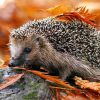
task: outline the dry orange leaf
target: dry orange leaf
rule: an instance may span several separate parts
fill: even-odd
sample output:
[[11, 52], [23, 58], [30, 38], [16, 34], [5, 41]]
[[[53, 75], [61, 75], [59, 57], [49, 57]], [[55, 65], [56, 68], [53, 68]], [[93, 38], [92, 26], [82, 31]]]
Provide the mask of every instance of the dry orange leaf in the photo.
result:
[[79, 7], [75, 9], [77, 10], [76, 11], [83, 16], [89, 20], [94, 21], [95, 21], [95, 20], [98, 15], [97, 13], [94, 14], [89, 12], [89, 9], [86, 9], [86, 7]]
[[67, 20], [71, 21], [75, 19], [80, 20], [87, 23], [87, 24], [91, 24], [90, 25], [95, 27], [99, 27], [99, 26], [88, 19], [82, 15], [77, 12], [66, 12], [66, 13], [56, 16], [56, 19], [66, 21], [66, 20], [69, 21]]
[[87, 80], [82, 80], [82, 78], [76, 76], [75, 78], [74, 78], [76, 82], [75, 82], [77, 86], [78, 84], [81, 88], [85, 89], [89, 89], [94, 91], [100, 93], [100, 82], [90, 82]]
[[78, 96], [74, 95], [74, 96], [69, 95], [67, 96], [60, 96], [63, 98], [60, 100], [91, 100], [80, 95], [76, 95]]
[[4, 69], [9, 67], [6, 65], [2, 65], [1, 67], [0, 65], [0, 69]]
[[[54, 87], [54, 86], [50, 86], [51, 89], [54, 89], [52, 91], [55, 91], [55, 95], [54, 95], [54, 98], [56, 98], [56, 100], [59, 100], [60, 97], [60, 100], [100, 100], [100, 95], [97, 94], [97, 93], [94, 93], [92, 91], [86, 91], [86, 90], [83, 91], [83, 90], [81, 90], [78, 92], [78, 91], [74, 91], [73, 93], [72, 91], [69, 91], [66, 88], [61, 88], [61, 87]], [[59, 96], [59, 98], [57, 98]], [[56, 96], [56, 97], [55, 96]], [[55, 99], [54, 99], [55, 100]]]
[[58, 15], [63, 13], [68, 12], [72, 10], [71, 6], [65, 4], [61, 4], [61, 5], [56, 6], [52, 8], [47, 9], [47, 10], [50, 14], [54, 16], [54, 15]]
[[4, 82], [0, 84], [0, 90], [1, 90], [13, 84], [21, 78], [24, 74], [16, 74], [16, 75], [8, 77], [9, 78], [6, 78]]

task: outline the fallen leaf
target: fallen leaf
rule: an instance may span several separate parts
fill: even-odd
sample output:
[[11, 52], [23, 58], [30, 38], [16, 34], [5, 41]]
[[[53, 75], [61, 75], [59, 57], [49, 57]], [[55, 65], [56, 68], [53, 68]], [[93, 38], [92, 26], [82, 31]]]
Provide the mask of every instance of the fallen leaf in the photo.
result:
[[77, 12], [89, 20], [94, 21], [95, 21], [95, 18], [99, 15], [97, 13], [95, 14], [89, 12], [89, 9], [86, 9], [86, 7], [78, 7], [77, 9], [76, 7], [76, 12]]
[[4, 82], [0, 84], [0, 90], [1, 90], [13, 84], [21, 78], [24, 74], [16, 74], [16, 75], [8, 77], [9, 78], [6, 78]]
[[76, 85], [78, 85], [83, 89], [89, 89], [99, 93], [100, 95], [100, 82], [90, 82], [87, 80], [82, 80], [82, 78], [76, 76], [74, 79], [75, 79], [75, 80]]
[[5, 69], [9, 67], [6, 65], [2, 65], [1, 67], [0, 65], [0, 69]]
[[75, 19], [80, 20], [87, 23], [87, 24], [91, 24], [89, 25], [96, 27], [100, 27], [98, 25], [94, 23], [84, 16], [77, 12], [66, 12], [66, 13], [59, 15], [55, 17], [56, 19], [62, 21], [60, 20], [68, 22], [66, 21], [70, 20], [68, 21], [73, 21]]

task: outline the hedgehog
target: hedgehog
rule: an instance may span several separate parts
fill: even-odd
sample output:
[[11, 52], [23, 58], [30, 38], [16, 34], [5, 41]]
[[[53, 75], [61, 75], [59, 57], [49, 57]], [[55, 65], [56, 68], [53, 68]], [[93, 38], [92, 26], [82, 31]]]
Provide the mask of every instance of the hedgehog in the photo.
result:
[[88, 79], [92, 81], [95, 79], [99, 80], [100, 78], [99, 72], [100, 72], [99, 67], [100, 69], [100, 43], [99, 34], [100, 32], [92, 25], [82, 20], [75, 18], [74, 20], [70, 21], [61, 21], [54, 17], [49, 17], [42, 19], [38, 20], [30, 21], [18, 28], [12, 30], [10, 36], [9, 40], [11, 55], [11, 59], [9, 65], [9, 67], [21, 66], [24, 65], [30, 67], [28, 68], [32, 67], [34, 69], [40, 69], [41, 65], [43, 67], [50, 73], [59, 75], [62, 80], [66, 80], [67, 79], [71, 76], [79, 75], [85, 79]]

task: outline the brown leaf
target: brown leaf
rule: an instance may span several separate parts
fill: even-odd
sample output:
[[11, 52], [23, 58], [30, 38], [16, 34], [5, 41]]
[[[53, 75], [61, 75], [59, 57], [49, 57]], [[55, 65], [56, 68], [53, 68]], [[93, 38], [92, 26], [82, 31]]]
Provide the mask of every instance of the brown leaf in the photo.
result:
[[0, 69], [4, 69], [9, 67], [6, 65], [2, 65], [1, 67], [0, 65]]
[[60, 91], [59, 89], [56, 89], [56, 100], [61, 100]]
[[[80, 95], [76, 95], [72, 96], [71, 95], [67, 95], [65, 96], [60, 96], [63, 98], [60, 100], [91, 100]], [[93, 100], [94, 100], [94, 99], [93, 98]]]
[[76, 77], [74, 78], [76, 82], [75, 82], [77, 86], [78, 84], [81, 88], [85, 89], [89, 89], [99, 93], [100, 95], [100, 82], [90, 82], [87, 80], [82, 80], [82, 78], [78, 77]]
[[6, 78], [4, 82], [0, 84], [0, 90], [1, 90], [13, 84], [21, 78], [24, 74], [16, 74], [16, 75], [8, 77], [9, 78]]
[[89, 25], [96, 27], [100, 27], [98, 25], [89, 20], [85, 17], [77, 12], [67, 12], [61, 15], [56, 16], [55, 18], [59, 20], [66, 21], [67, 23], [68, 20], [71, 21], [75, 19], [80, 20], [87, 23], [87, 24], [91, 24]]
[[97, 14], [89, 13], [89, 9], [86, 9], [86, 7], [80, 7], [76, 8], [76, 11], [84, 17], [88, 19], [88, 20], [95, 21], [95, 18], [99, 15]]

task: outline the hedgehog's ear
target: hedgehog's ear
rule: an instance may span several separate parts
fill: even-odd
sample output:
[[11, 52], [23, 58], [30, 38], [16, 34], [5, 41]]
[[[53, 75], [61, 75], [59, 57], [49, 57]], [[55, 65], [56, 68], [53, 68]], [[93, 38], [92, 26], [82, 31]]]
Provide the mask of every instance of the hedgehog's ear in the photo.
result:
[[44, 47], [45, 45], [44, 39], [41, 37], [37, 37], [36, 40], [38, 43], [40, 47]]

